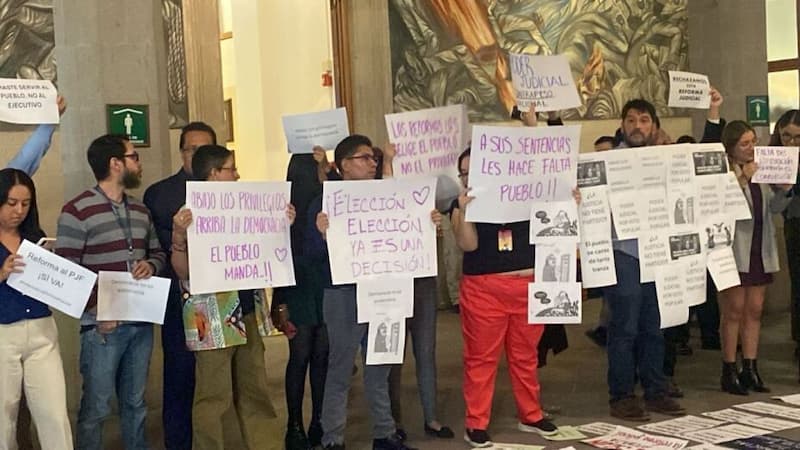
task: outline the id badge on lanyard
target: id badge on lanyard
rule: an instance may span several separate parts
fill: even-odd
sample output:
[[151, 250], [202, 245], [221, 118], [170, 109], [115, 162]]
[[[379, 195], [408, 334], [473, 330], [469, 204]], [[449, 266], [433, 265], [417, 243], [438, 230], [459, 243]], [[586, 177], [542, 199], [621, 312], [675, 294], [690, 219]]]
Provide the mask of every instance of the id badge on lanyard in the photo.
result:
[[509, 252], [513, 251], [513, 240], [512, 231], [509, 229], [502, 228], [498, 230], [498, 252]]

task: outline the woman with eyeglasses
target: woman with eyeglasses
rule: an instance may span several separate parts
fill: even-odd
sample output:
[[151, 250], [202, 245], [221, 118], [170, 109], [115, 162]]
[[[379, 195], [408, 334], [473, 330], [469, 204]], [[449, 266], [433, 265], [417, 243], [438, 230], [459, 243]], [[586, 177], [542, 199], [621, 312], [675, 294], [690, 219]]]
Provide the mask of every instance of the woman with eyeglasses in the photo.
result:
[[[742, 121], [731, 121], [723, 130], [721, 139], [727, 153], [730, 165], [737, 178], [750, 207], [752, 219], [737, 221], [733, 243], [733, 251], [741, 281], [740, 285], [719, 291], [719, 304], [721, 312], [720, 329], [723, 361], [722, 365], [721, 388], [726, 392], [738, 395], [747, 395], [748, 391], [769, 392], [758, 371], [757, 358], [762, 313], [767, 285], [773, 282], [772, 273], [779, 271], [778, 253], [772, 214], [782, 212], [792, 199], [791, 185], [754, 184], [751, 180], [757, 169], [754, 159], [754, 149], [758, 142], [754, 128]], [[742, 370], [737, 369], [737, 344], [740, 340], [742, 349]]]
[[67, 411], [65, 377], [59, 348], [58, 331], [50, 309], [44, 304], [18, 291], [7, 284], [8, 277], [13, 273], [25, 270], [17, 251], [23, 239], [35, 242], [45, 236], [39, 224], [35, 187], [30, 177], [22, 171], [11, 168], [0, 170], [0, 275], [0, 378], [4, 387], [0, 390], [0, 448], [16, 448], [17, 413], [23, 389], [43, 449], [73, 449], [72, 434]]
[[[792, 339], [796, 342], [795, 357], [800, 356], [800, 201], [796, 194], [784, 212], [784, 235], [788, 259], [791, 287], [791, 329]], [[782, 114], [776, 123], [769, 142], [769, 146], [800, 146], [800, 109], [791, 109]], [[797, 184], [793, 191], [797, 194]]]
[[[189, 264], [187, 244], [187, 230], [193, 220], [191, 209], [184, 208], [178, 211], [173, 220], [172, 249], [171, 262], [184, 290], [184, 325], [186, 329], [187, 347], [196, 352], [196, 381], [192, 415], [193, 435], [193, 449], [224, 449], [223, 415], [231, 406], [235, 409], [245, 448], [252, 450], [284, 448], [281, 442], [274, 433], [276, 414], [269, 396], [264, 356], [265, 348], [261, 337], [268, 334], [265, 294], [263, 289], [250, 289], [189, 296]], [[195, 179], [205, 181], [237, 181], [239, 177], [233, 152], [219, 145], [204, 145], [197, 149], [192, 159], [192, 172]], [[290, 203], [286, 209], [287, 223], [291, 226], [297, 214]], [[219, 331], [211, 332], [211, 323], [222, 324]]]

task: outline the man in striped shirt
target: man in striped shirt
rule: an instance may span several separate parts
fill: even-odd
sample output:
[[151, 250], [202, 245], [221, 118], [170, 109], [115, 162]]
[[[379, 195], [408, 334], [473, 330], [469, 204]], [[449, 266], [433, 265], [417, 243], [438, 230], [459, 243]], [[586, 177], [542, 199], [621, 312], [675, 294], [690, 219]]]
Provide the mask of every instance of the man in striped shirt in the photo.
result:
[[[142, 172], [139, 155], [125, 136], [104, 135], [92, 141], [87, 153], [88, 161], [97, 180], [97, 185], [83, 192], [64, 205], [58, 221], [56, 253], [94, 271], [130, 271], [135, 279], [145, 279], [161, 271], [165, 264], [165, 254], [160, 246], [149, 211], [141, 201], [126, 194], [124, 190], [139, 187]], [[96, 294], [94, 292], [81, 319], [80, 369], [83, 379], [83, 389], [77, 425], [77, 448], [95, 450], [103, 449], [102, 423], [111, 414], [111, 397], [117, 392], [121, 421], [122, 435], [125, 448], [148, 448], [144, 433], [146, 412], [144, 395], [153, 341], [153, 327], [150, 323], [96, 321]]]

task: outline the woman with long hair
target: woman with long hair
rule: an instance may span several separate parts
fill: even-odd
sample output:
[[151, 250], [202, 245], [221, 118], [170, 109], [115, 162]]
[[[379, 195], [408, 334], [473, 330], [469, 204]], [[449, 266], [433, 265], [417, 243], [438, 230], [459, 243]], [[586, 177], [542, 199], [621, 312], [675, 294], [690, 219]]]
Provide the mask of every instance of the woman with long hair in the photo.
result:
[[16, 435], [17, 415], [21, 394], [23, 390], [43, 449], [73, 449], [71, 429], [67, 413], [65, 378], [59, 347], [58, 331], [50, 310], [46, 305], [18, 291], [7, 284], [7, 280], [11, 273], [24, 271], [20, 256], [16, 254], [23, 239], [35, 242], [45, 236], [39, 224], [35, 187], [30, 177], [22, 171], [8, 168], [0, 171], [0, 284], [0, 381], [3, 387], [0, 391], [0, 448], [16, 448]]
[[[784, 212], [784, 235], [788, 259], [788, 263], [791, 286], [791, 329], [792, 339], [796, 342], [795, 355], [800, 357], [800, 200], [795, 195], [789, 205]], [[783, 113], [776, 123], [769, 141], [769, 146], [800, 146], [800, 110], [792, 109]], [[793, 191], [797, 194], [797, 186]]]
[[[739, 395], [746, 395], [749, 389], [758, 392], [769, 392], [758, 371], [757, 358], [762, 312], [766, 288], [773, 280], [772, 273], [779, 271], [777, 244], [771, 214], [783, 211], [791, 200], [791, 185], [754, 184], [751, 180], [757, 169], [754, 159], [754, 148], [757, 143], [756, 133], [750, 125], [742, 121], [732, 121], [724, 128], [721, 139], [727, 153], [730, 165], [738, 180], [751, 210], [751, 219], [737, 221], [733, 243], [734, 255], [742, 284], [719, 292], [719, 303], [721, 311], [722, 370], [721, 387], [724, 391]], [[742, 350], [742, 370], [738, 371], [736, 357], [737, 343], [740, 339]]]

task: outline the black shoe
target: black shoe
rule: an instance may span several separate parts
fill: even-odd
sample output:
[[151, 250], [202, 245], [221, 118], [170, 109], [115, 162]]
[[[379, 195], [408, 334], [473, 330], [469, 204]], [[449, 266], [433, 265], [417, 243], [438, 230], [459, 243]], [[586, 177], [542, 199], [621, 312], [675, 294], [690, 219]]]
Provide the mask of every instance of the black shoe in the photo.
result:
[[373, 450], [417, 450], [410, 447], [407, 447], [396, 433], [386, 438], [378, 439], [373, 439]]
[[525, 432], [536, 433], [542, 436], [553, 436], [558, 434], [558, 429], [553, 423], [546, 419], [542, 419], [536, 422], [528, 423], [518, 422], [518, 430]]
[[426, 423], [424, 426], [424, 431], [426, 435], [431, 436], [438, 438], [445, 439], [450, 439], [454, 438], [454, 432], [448, 427], [443, 425], [437, 430], [431, 427]]
[[286, 450], [307, 450], [309, 447], [309, 443], [302, 426], [296, 423], [288, 424], [285, 439]]
[[407, 439], [407, 434], [403, 428], [397, 428], [395, 432], [395, 436], [399, 438], [401, 442], [405, 442]]
[[484, 448], [493, 446], [493, 444], [486, 430], [476, 429], [465, 429], [464, 440], [468, 443], [473, 447]]
[[684, 398], [684, 393], [676, 383], [672, 377], [668, 377], [667, 381], [666, 390], [666, 395], [672, 398]]
[[644, 422], [650, 420], [650, 416], [641, 406], [637, 398], [633, 397], [628, 397], [617, 400], [610, 403], [610, 416], [629, 421]]
[[755, 359], [742, 359], [742, 371], [738, 374], [738, 379], [741, 386], [746, 389], [761, 393], [767, 393], [771, 390], [765, 386], [762, 379], [758, 373], [757, 362]]
[[607, 329], [604, 327], [597, 326], [599, 327], [585, 331], [585, 335], [597, 345], [601, 347], [607, 347]]
[[653, 399], [645, 399], [645, 408], [649, 411], [672, 416], [682, 416], [686, 414], [686, 410], [676, 401], [666, 395], [662, 395]]
[[322, 435], [323, 437], [323, 431], [320, 422], [312, 422], [309, 427], [307, 435], [308, 439], [309, 446], [313, 448], [321, 445]]
[[694, 353], [693, 352], [692, 348], [686, 343], [680, 343], [676, 345], [676, 352], [678, 355], [685, 356], [690, 356]]
[[721, 389], [725, 392], [736, 395], [749, 395], [746, 387], [742, 386], [740, 383], [737, 372], [737, 365], [735, 361], [730, 363], [722, 361], [722, 373], [720, 381], [721, 385]]

